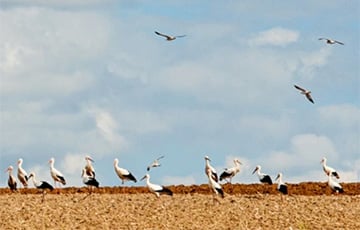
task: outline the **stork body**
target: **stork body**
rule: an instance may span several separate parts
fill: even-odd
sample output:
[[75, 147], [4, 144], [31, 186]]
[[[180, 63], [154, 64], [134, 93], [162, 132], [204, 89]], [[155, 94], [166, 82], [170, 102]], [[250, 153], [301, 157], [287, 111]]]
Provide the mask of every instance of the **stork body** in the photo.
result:
[[278, 181], [277, 190], [283, 194], [286, 194], [284, 195], [288, 194], [288, 190], [287, 186], [282, 180], [282, 173], [279, 173], [276, 178], [275, 180]]
[[18, 168], [17, 175], [19, 180], [25, 189], [26, 188], [28, 187], [28, 178], [29, 180], [27, 172], [22, 168], [23, 159], [21, 157], [18, 161]]
[[210, 170], [211, 174], [211, 178], [212, 177], [214, 181], [218, 182], [218, 176], [216, 171], [210, 164], [211, 159], [207, 156], [203, 157], [205, 158], [205, 173], [208, 177], [208, 173]]
[[55, 188], [56, 186], [56, 182], [58, 182], [62, 184], [62, 185], [66, 185], [66, 182], [64, 177], [62, 173], [55, 168], [54, 167], [54, 162], [55, 162], [54, 158], [52, 158], [49, 160], [50, 168], [50, 172], [52, 179], [53, 177], [54, 183]]
[[231, 168], [225, 169], [225, 170], [220, 176], [220, 181], [222, 181], [224, 179], [229, 179], [231, 184], [231, 182], [232, 178], [238, 173], [240, 172], [240, 167], [241, 163], [238, 159], [234, 159], [234, 162], [235, 166]]
[[337, 178], [338, 179], [340, 178], [339, 175], [335, 169], [327, 165], [327, 160], [324, 156], [321, 161], [321, 163], [323, 167], [323, 169], [325, 173], [327, 176], [331, 175]]
[[159, 163], [160, 158], [161, 159], [165, 157], [164, 156], [160, 156], [160, 157], [156, 159], [148, 166], [147, 167], [147, 171], [151, 171], [149, 170], [154, 167], [158, 167], [162, 165]]
[[328, 175], [328, 184], [329, 186], [334, 192], [339, 193], [343, 193], [344, 191], [341, 185], [332, 178], [332, 175]]
[[11, 165], [7, 168], [6, 172], [7, 171], [9, 175], [8, 181], [8, 185], [11, 191], [16, 191], [17, 189], [17, 185], [16, 178], [12, 175], [13, 167]]
[[124, 184], [125, 181], [134, 181], [136, 183], [137, 181], [135, 177], [133, 176], [131, 172], [130, 172], [126, 169], [122, 168], [118, 166], [118, 158], [114, 159], [114, 169], [119, 178], [122, 180], [122, 184]]
[[92, 167], [92, 162], [94, 162], [94, 161], [90, 156], [86, 156], [85, 158], [86, 162], [85, 169], [86, 175], [90, 177], [95, 178], [95, 171], [93, 165]]
[[148, 188], [150, 192], [154, 193], [159, 199], [160, 195], [168, 195], [172, 196], [173, 194], [173, 192], [169, 189], [163, 186], [151, 183], [150, 180], [150, 176], [151, 175], [147, 174], [140, 180], [142, 180], [146, 179], [146, 183]]
[[220, 184], [216, 181], [214, 179], [212, 175], [212, 174], [211, 170], [208, 170], [207, 173], [208, 179], [208, 183], [211, 190], [212, 188], [212, 190], [216, 195], [220, 195], [223, 199], [224, 197], [224, 193]]
[[325, 40], [327, 44], [332, 44], [330, 45], [337, 44], [344, 45], [344, 43], [333, 39], [327, 38], [320, 38], [317, 40]]
[[34, 186], [38, 189], [42, 191], [42, 202], [43, 202], [45, 198], [46, 190], [48, 190], [52, 191], [54, 189], [52, 185], [45, 181], [38, 181], [37, 182], [36, 177], [34, 172], [31, 172], [29, 176], [30, 179], [32, 176], [32, 179]]
[[272, 180], [270, 176], [261, 172], [261, 166], [259, 165], [257, 165], [252, 174], [254, 174], [256, 172], [261, 183], [266, 184], [273, 185]]
[[91, 188], [91, 187], [95, 187], [97, 188], [99, 187], [99, 183], [95, 178], [88, 175], [87, 175], [85, 167], [82, 171], [82, 179], [83, 183], [89, 187], [89, 191]]

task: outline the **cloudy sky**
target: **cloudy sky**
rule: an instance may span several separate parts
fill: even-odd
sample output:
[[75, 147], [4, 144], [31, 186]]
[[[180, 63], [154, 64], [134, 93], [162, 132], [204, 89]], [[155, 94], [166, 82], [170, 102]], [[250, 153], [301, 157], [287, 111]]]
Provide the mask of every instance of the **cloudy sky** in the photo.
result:
[[[209, 155], [212, 165], [220, 172], [226, 167], [230, 167], [235, 157], [243, 162], [241, 172], [232, 181], [240, 183], [258, 183], [257, 176], [250, 174], [258, 163], [264, 171], [274, 177], [281, 170], [286, 182], [319, 181], [327, 180], [320, 165], [320, 159], [326, 155], [329, 165], [340, 171], [340, 182], [360, 181], [360, 57], [359, 0], [333, 1], [318, 0], [292, 1], [223, 1], [216, 3], [202, 0], [188, 1], [68, 0], [0, 0], [0, 170], [0, 187], [6, 186], [7, 174], [3, 171], [11, 164], [16, 169], [17, 159], [24, 158], [23, 168], [38, 173], [38, 179], [51, 181], [48, 162], [51, 157], [56, 158], [55, 167], [62, 171], [70, 186], [82, 186], [80, 175], [85, 162], [84, 157], [89, 154], [95, 161], [94, 166], [101, 185], [112, 186], [121, 184], [113, 169], [113, 159], [119, 157], [119, 166], [129, 169], [139, 180], [145, 173], [146, 166], [155, 158], [163, 154], [162, 167], [151, 170], [152, 182], [164, 184], [197, 184], [208, 183], [204, 171], [204, 156]], [[311, 103], [293, 87], [294, 83], [310, 90], [316, 104]], [[170, 42], [154, 34], [154, 30], [173, 35], [188, 35]], [[329, 37], [344, 42], [346, 45], [328, 45], [319, 37]], [[141, 183], [127, 183], [134, 186], [145, 185]]]

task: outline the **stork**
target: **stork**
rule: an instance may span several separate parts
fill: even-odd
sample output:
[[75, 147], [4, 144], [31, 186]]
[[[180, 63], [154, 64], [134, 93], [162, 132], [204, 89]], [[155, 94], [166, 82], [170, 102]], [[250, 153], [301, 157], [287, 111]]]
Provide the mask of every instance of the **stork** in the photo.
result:
[[149, 170], [153, 167], [158, 167], [162, 165], [159, 163], [160, 158], [161, 159], [165, 157], [163, 156], [161, 156], [159, 157], [152, 162], [148, 167], [147, 165], [147, 171], [151, 171]]
[[257, 165], [252, 174], [255, 174], [253, 173], [257, 172], [257, 174], [261, 183], [266, 183], [272, 185], [272, 181], [270, 176], [266, 174], [262, 173], [261, 172], [261, 166], [259, 165]]
[[167, 41], [172, 41], [176, 39], [177, 38], [185, 37], [187, 35], [180, 35], [174, 36], [168, 35], [155, 31], [155, 35], [156, 34], [160, 36], [165, 37]]
[[18, 164], [18, 168], [17, 175], [19, 180], [25, 189], [26, 188], [28, 187], [28, 179], [29, 179], [27, 175], [27, 173], [22, 167], [23, 160], [24, 159], [20, 158], [17, 163]]
[[208, 177], [208, 171], [212, 172], [211, 173], [211, 175], [214, 181], [217, 182], [218, 182], [218, 176], [216, 171], [210, 164], [211, 159], [207, 156], [203, 157], [205, 158], [205, 173]]
[[331, 175], [336, 177], [338, 179], [340, 178], [338, 173], [337, 173], [335, 169], [329, 166], [327, 166], [327, 160], [324, 156], [321, 161], [321, 163], [323, 167], [323, 169], [325, 173], [327, 176]]
[[220, 195], [223, 199], [224, 197], [224, 193], [220, 184], [216, 181], [214, 179], [212, 175], [212, 173], [210, 169], [208, 169], [207, 172], [207, 174], [209, 186], [214, 192], [216, 195]]
[[136, 183], [137, 181], [135, 177], [126, 169], [122, 168], [118, 166], [118, 160], [116, 157], [114, 160], [114, 167], [115, 171], [118, 176], [122, 181], [122, 183], [123, 185], [125, 181], [134, 181]]
[[296, 85], [294, 85], [295, 88], [301, 91], [300, 93], [306, 96], [306, 97], [310, 102], [314, 104], [314, 101], [311, 96], [311, 91], [305, 89]]
[[94, 161], [90, 156], [86, 156], [85, 158], [86, 162], [85, 168], [86, 176], [87, 174], [90, 178], [91, 177], [95, 178], [95, 171], [93, 165], [92, 167], [92, 162], [94, 162]]
[[338, 44], [343, 45], [345, 44], [341, 42], [333, 39], [327, 38], [320, 38], [317, 40], [325, 40], [327, 44], [331, 44], [332, 45], [337, 43]]
[[[89, 193], [88, 195], [90, 195], [92, 191], [93, 186], [94, 187], [98, 188], [99, 187], [99, 183], [94, 177], [87, 175], [85, 167], [82, 171], [82, 175], [81, 175], [83, 183], [86, 185], [87, 185]], [[84, 198], [85, 199], [87, 196]]]
[[11, 191], [16, 191], [17, 189], [17, 183], [15, 178], [12, 174], [13, 168], [14, 167], [10, 165], [7, 169], [6, 172], [8, 172], [9, 176], [8, 181], [8, 185]]
[[333, 179], [331, 174], [329, 174], [328, 177], [328, 184], [331, 189], [338, 194], [339, 193], [343, 193], [344, 191], [342, 187], [339, 183], [334, 180]]
[[224, 178], [225, 180], [229, 178], [230, 182], [229, 180], [230, 184], [232, 179], [237, 173], [241, 172], [240, 171], [240, 165], [242, 164], [238, 159], [234, 159], [233, 161], [235, 165], [234, 167], [230, 168], [226, 168], [224, 172], [220, 175], [220, 180], [221, 182]]
[[50, 172], [52, 179], [53, 177], [54, 183], [55, 188], [56, 186], [56, 182], [58, 182], [64, 185], [66, 185], [66, 182], [64, 177], [62, 173], [56, 169], [54, 168], [54, 164], [55, 160], [56, 159], [52, 158], [49, 160], [50, 168]]
[[34, 186], [38, 189], [42, 191], [42, 202], [43, 202], [45, 197], [46, 189], [49, 189], [51, 191], [54, 189], [52, 185], [51, 185], [47, 182], [46, 181], [42, 181], [38, 182], [36, 179], [35, 173], [33, 172], [31, 172], [29, 176], [29, 180], [32, 176], [32, 179]]
[[277, 177], [276, 177], [275, 181], [278, 181], [277, 190], [283, 194], [286, 194], [284, 195], [288, 194], [288, 191], [287, 186], [282, 180], [282, 173], [278, 173]]
[[146, 183], [148, 188], [150, 192], [154, 193], [159, 199], [160, 195], [168, 195], [172, 196], [173, 194], [173, 192], [169, 189], [163, 186], [151, 183], [150, 180], [150, 176], [149, 174], [145, 174], [145, 176], [140, 180], [142, 180], [146, 179]]

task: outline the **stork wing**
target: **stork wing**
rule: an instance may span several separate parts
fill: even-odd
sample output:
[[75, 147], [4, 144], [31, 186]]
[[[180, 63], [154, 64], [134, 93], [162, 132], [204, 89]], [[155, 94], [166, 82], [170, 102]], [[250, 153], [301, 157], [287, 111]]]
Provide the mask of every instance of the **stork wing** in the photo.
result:
[[306, 92], [306, 90], [296, 85], [294, 85], [295, 88], [304, 92]]
[[339, 44], [343, 45], [345, 44], [339, 41], [334, 40], [336, 41], [335, 42]]
[[177, 35], [179, 36], [174, 36], [177, 38], [185, 37], [187, 35]]
[[165, 157], [163, 156], [165, 155], [161, 156], [155, 160], [159, 160]]
[[159, 32], [155, 31], [155, 35], [156, 33], [157, 35], [165, 37], [169, 39], [170, 38], [171, 38], [169, 35], [163, 34]]
[[324, 37], [317, 39], [319, 40], [328, 40], [328, 38], [322, 38]]
[[306, 94], [307, 99], [314, 104], [314, 102], [310, 94]]

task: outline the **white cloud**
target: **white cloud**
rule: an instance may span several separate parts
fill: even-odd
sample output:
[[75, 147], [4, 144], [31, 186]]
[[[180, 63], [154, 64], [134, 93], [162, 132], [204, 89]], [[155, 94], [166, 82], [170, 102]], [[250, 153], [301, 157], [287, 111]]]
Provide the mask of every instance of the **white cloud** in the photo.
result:
[[313, 52], [308, 52], [300, 54], [300, 56], [298, 66], [298, 71], [302, 78], [308, 79], [312, 79], [316, 70], [326, 65], [330, 56], [332, 52], [332, 48], [331, 50], [330, 47], [324, 47], [319, 50], [317, 50]]
[[297, 31], [286, 29], [280, 27], [276, 27], [259, 33], [258, 35], [253, 38], [249, 40], [249, 44], [252, 45], [266, 45], [281, 46], [285, 46], [291, 43], [293, 43], [297, 41], [299, 37], [299, 32]]
[[357, 132], [360, 126], [360, 109], [354, 105], [348, 104], [342, 104], [340, 105], [333, 105], [322, 107], [321, 106], [318, 110], [321, 122], [328, 124], [331, 123], [337, 126], [344, 128], [353, 128], [357, 130]]

